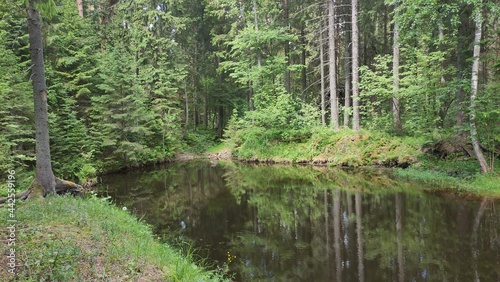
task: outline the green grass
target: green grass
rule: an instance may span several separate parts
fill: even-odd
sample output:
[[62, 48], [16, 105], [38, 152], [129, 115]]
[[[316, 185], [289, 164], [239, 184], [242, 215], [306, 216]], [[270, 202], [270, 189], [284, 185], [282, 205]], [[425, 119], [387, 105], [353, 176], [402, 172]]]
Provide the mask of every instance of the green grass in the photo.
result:
[[464, 158], [460, 156], [450, 156], [443, 160], [423, 154], [421, 149], [427, 140], [423, 137], [395, 136], [387, 133], [367, 131], [354, 132], [348, 129], [337, 131], [323, 127], [314, 128], [309, 132], [294, 132], [271, 130], [259, 127], [250, 127], [238, 130], [226, 143], [230, 150], [241, 160], [257, 160], [261, 162], [327, 164], [337, 166], [360, 167], [364, 166], [411, 167], [407, 169], [396, 169], [394, 174], [399, 178], [424, 183], [427, 189], [447, 189], [451, 188], [457, 191], [484, 196], [500, 197], [500, 169], [497, 164], [496, 172], [488, 175], [482, 175], [477, 161], [472, 158]]
[[490, 174], [482, 174], [477, 176], [471, 181], [462, 185], [464, 189], [487, 196], [500, 197], [500, 174], [496, 173]]
[[210, 147], [205, 150], [205, 153], [217, 153], [221, 151], [222, 151], [227, 148], [227, 145], [225, 143], [221, 142], [219, 143], [217, 143], [217, 144]]
[[395, 175], [400, 178], [408, 179], [409, 180], [421, 182], [430, 185], [427, 187], [442, 188], [454, 188], [458, 187], [459, 181], [457, 178], [450, 176], [445, 173], [439, 171], [425, 170], [418, 169], [414, 168], [410, 168], [406, 169], [395, 169]]
[[273, 131], [257, 127], [252, 127], [241, 131], [228, 142], [233, 152], [239, 159], [246, 160], [256, 159], [260, 161], [268, 161], [290, 163], [304, 162], [309, 163], [328, 163], [334, 166], [345, 166], [354, 167], [371, 165], [394, 166], [404, 166], [417, 161], [417, 156], [421, 154], [420, 147], [423, 141], [417, 138], [392, 136], [388, 134], [365, 131], [357, 132], [350, 130], [334, 131], [328, 128], [322, 127], [315, 128], [308, 132]]
[[396, 169], [394, 173], [396, 177], [413, 181], [421, 182], [428, 185], [425, 186], [435, 190], [442, 189], [453, 189], [458, 192], [468, 194], [473, 194], [477, 196], [495, 197], [496, 198], [500, 197], [500, 175], [498, 165], [495, 172], [487, 174], [481, 174], [479, 166], [475, 158], [455, 160], [451, 159], [445, 160], [438, 160], [434, 158], [421, 158], [420, 162], [416, 165], [407, 169]]
[[[16, 270], [18, 281], [218, 281], [224, 280], [220, 274], [195, 265], [192, 253], [183, 253], [155, 239], [149, 226], [141, 222], [134, 216], [103, 199], [94, 198], [80, 198], [55, 196], [42, 199], [36, 199], [25, 202], [16, 202], [16, 258], [19, 265]], [[6, 256], [2, 256], [0, 275], [0, 281], [10, 281], [13, 277], [6, 270]], [[6, 206], [1, 209], [0, 216], [5, 219], [9, 216]], [[3, 252], [7, 251], [7, 244], [2, 244]]]

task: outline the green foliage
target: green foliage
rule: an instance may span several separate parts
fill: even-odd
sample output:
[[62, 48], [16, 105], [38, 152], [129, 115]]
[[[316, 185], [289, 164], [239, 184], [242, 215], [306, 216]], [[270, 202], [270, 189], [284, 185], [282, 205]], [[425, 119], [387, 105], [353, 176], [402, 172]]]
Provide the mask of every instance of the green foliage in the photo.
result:
[[185, 150], [196, 153], [200, 153], [205, 152], [208, 148], [213, 146], [216, 144], [218, 137], [215, 131], [211, 130], [205, 130], [199, 129], [195, 132], [191, 132], [186, 135], [184, 140], [187, 146]]
[[[402, 48], [402, 58], [406, 63], [400, 68], [400, 88], [396, 96], [401, 104], [403, 128], [409, 133], [416, 135], [424, 134], [434, 129], [442, 128], [448, 124], [452, 124], [450, 110], [456, 94], [461, 85], [462, 81], [454, 79], [446, 81], [445, 77], [452, 77], [455, 72], [454, 67], [444, 68], [442, 65], [447, 56], [445, 52], [438, 51], [434, 52], [427, 52], [417, 48]], [[392, 58], [387, 55], [375, 57], [374, 70], [364, 66], [360, 68], [361, 76], [361, 96], [364, 101], [362, 109], [365, 115], [371, 117], [364, 122], [369, 129], [376, 130], [391, 131], [392, 126], [392, 99], [393, 95], [392, 76]]]
[[27, 169], [34, 159], [34, 133], [33, 106], [31, 88], [28, 80], [26, 71], [29, 67], [27, 52], [27, 36], [19, 33], [19, 30], [25, 28], [25, 15], [18, 2], [12, 6], [8, 6], [6, 2], [5, 5], [0, 4], [0, 97], [2, 103], [0, 107], [0, 170], [5, 172], [7, 168]]
[[490, 164], [490, 166], [494, 167], [495, 158], [499, 158], [500, 154], [500, 108], [497, 106], [500, 105], [500, 87], [500, 83], [495, 81], [487, 85], [484, 90], [479, 93], [477, 100], [477, 126], [481, 137], [481, 143], [488, 149], [488, 153]]
[[473, 194], [477, 196], [489, 196], [498, 197], [500, 194], [499, 176], [497, 172], [489, 174], [481, 174], [475, 159], [463, 160], [455, 160], [451, 161], [437, 160], [433, 158], [421, 158], [420, 163], [407, 169], [396, 169], [394, 174], [398, 178], [424, 183], [432, 190], [453, 189], [457, 192], [465, 194]]
[[93, 158], [93, 156], [92, 152], [88, 152], [90, 153], [83, 153], [78, 160], [79, 168], [79, 169], [75, 174], [75, 175], [82, 184], [90, 179], [91, 179], [96, 177], [98, 170], [94, 165], [92, 162]]
[[392, 120], [390, 116], [392, 114], [392, 110], [390, 102], [393, 96], [392, 85], [392, 70], [390, 67], [393, 58], [388, 55], [375, 57], [374, 70], [373, 70], [366, 66], [360, 67], [360, 75], [361, 79], [360, 86], [360, 95], [364, 102], [361, 108], [361, 112], [371, 117], [367, 125], [369, 129], [389, 130], [392, 126]]
[[259, 120], [254, 118], [254, 124], [244, 118], [239, 120], [235, 114], [231, 121], [226, 142], [236, 156], [241, 159], [277, 162], [326, 163], [336, 165], [353, 167], [371, 165], [376, 165], [393, 167], [398, 166], [406, 167], [417, 161], [416, 157], [420, 155], [420, 148], [425, 139], [412, 137], [395, 137], [388, 134], [375, 131], [368, 132], [364, 131], [359, 133], [348, 130], [340, 131], [335, 131], [329, 128], [309, 124], [303, 128], [290, 126], [295, 122], [289, 122], [289, 126], [281, 130], [276, 127], [267, 127], [257, 122]]
[[496, 196], [496, 195], [500, 194], [500, 187], [499, 183], [500, 179], [500, 175], [497, 173], [490, 174], [481, 174], [476, 176], [471, 182], [463, 184], [460, 187], [467, 190], [467, 191], [471, 191], [480, 194]]
[[256, 111], [246, 112], [244, 117], [239, 118], [237, 112], [234, 112], [226, 131], [227, 142], [236, 154], [243, 153], [242, 158], [250, 158], [253, 153], [250, 153], [253, 149], [245, 153], [249, 148], [258, 148], [265, 150], [270, 144], [274, 144], [278, 142], [294, 142], [309, 138], [313, 127], [319, 125], [319, 111], [315, 108], [299, 100], [293, 99], [292, 95], [288, 94], [282, 94], [277, 97], [275, 104], [269, 105]]
[[[254, 93], [253, 97], [253, 101], [255, 108], [259, 109], [275, 103], [276, 99], [286, 92], [283, 82], [286, 71], [296, 70], [304, 66], [288, 64], [288, 59], [284, 53], [280, 52], [279, 46], [286, 44], [290, 44], [298, 39], [297, 35], [290, 34], [287, 29], [279, 26], [273, 23], [259, 25], [253, 21], [249, 20], [254, 18], [249, 16], [247, 25], [240, 30], [235, 30], [234, 37], [224, 42], [231, 50], [223, 53], [225, 61], [220, 63], [220, 70], [228, 72], [230, 77], [232, 78], [243, 87], [251, 87]], [[270, 8], [272, 9], [264, 12], [272, 13], [275, 8]], [[268, 4], [267, 1], [262, 1]]]
[[[220, 135], [224, 129], [228, 144], [242, 157], [278, 155], [282, 159], [301, 161], [324, 153], [329, 144], [345, 143], [345, 135], [318, 129], [319, 115], [318, 21], [324, 14], [317, 9], [304, 9], [304, 4], [314, 8], [313, 3], [287, 2], [287, 6], [266, 0], [236, 2], [227, 0], [213, 1], [189, 0], [160, 4], [144, 0], [111, 4], [102, 2], [84, 6], [84, 17], [78, 16], [74, 0], [37, 1], [42, 13], [53, 166], [56, 174], [64, 178], [85, 177], [93, 173], [163, 161], [179, 150], [201, 151], [213, 145], [215, 130]], [[471, 57], [472, 21], [478, 7], [484, 7], [486, 38], [483, 42], [485, 74], [477, 102], [479, 139], [487, 149], [492, 165], [499, 142], [498, 84], [496, 80], [498, 66], [494, 19], [499, 4], [488, 3], [481, 6], [475, 1], [460, 1], [456, 3], [425, 3], [420, 0], [398, 1], [391, 18], [401, 26], [400, 90], [393, 94], [390, 48], [391, 37], [390, 12], [397, 2], [377, 0], [369, 5], [360, 5], [360, 29], [362, 38], [361, 99], [363, 127], [373, 133], [377, 131], [392, 132], [392, 98], [395, 94], [400, 101], [404, 134], [432, 138], [433, 133], [450, 134], [455, 128], [456, 118], [465, 108], [470, 74], [467, 59]], [[0, 108], [0, 169], [15, 168], [22, 172], [32, 171], [34, 163], [33, 115], [26, 14], [26, 2], [8, 1], [0, 2], [0, 99], [4, 102]], [[349, 57], [343, 47], [348, 39], [343, 29], [351, 27], [347, 17], [339, 13], [339, 58]], [[359, 159], [347, 152], [345, 158], [333, 158], [341, 163], [359, 165], [382, 159], [354, 150], [365, 157]], [[378, 137], [371, 141], [384, 148], [392, 142]], [[346, 70], [339, 68], [337, 79], [341, 82]], [[238, 112], [227, 124], [233, 110]], [[340, 82], [338, 95], [345, 89]]]

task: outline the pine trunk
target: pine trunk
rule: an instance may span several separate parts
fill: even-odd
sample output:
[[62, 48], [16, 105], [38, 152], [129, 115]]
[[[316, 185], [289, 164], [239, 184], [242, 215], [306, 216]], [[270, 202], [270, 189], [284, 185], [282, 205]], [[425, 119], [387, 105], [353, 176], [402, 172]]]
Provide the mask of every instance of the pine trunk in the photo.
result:
[[469, 120], [470, 118], [470, 128], [471, 140], [474, 150], [477, 159], [481, 167], [482, 172], [485, 173], [489, 172], [490, 170], [479, 144], [479, 141], [477, 135], [476, 123], [475, 100], [477, 95], [478, 87], [478, 74], [479, 70], [480, 48], [480, 44], [482, 33], [482, 16], [479, 8], [477, 13], [478, 13], [475, 17], [475, 35], [474, 39], [473, 60], [472, 71], [471, 84], [470, 107]]
[[402, 132], [402, 125], [400, 115], [399, 93], [399, 62], [400, 56], [399, 33], [399, 25], [397, 21], [394, 22], [393, 39], [393, 96], [392, 100], [393, 116], [393, 124], [395, 131], [399, 133]]
[[[290, 42], [286, 40], [285, 45], [285, 55], [287, 62], [287, 67], [285, 71], [285, 86], [287, 93], [291, 93], [291, 76], [289, 68], [290, 64]], [[289, 26], [289, 13], [288, 0], [284, 0], [283, 5], [284, 20], [287, 27]]]
[[35, 122], [36, 159], [36, 174], [35, 179], [38, 184], [43, 187], [45, 194], [54, 193], [56, 183], [51, 164], [50, 144], [48, 126], [47, 95], [47, 91], [44, 68], [44, 62], [41, 21], [39, 11], [34, 8], [36, 0], [30, 0], [27, 11], [32, 68], [32, 75], [34, 100]]
[[359, 53], [358, 49], [359, 43], [358, 20], [358, 4], [357, 0], [352, 0], [352, 84], [353, 106], [353, 130], [357, 132], [360, 128], [360, 122], [359, 99], [359, 73], [358, 69], [359, 63]]
[[330, 118], [331, 122], [330, 126], [335, 130], [339, 130], [339, 120], [338, 118], [339, 114], [338, 109], [337, 86], [336, 81], [337, 71], [336, 66], [335, 33], [335, 23], [334, 8], [334, 4], [333, 0], [328, 0], [328, 27], [329, 49], [329, 74], [330, 96], [330, 104], [331, 116]]
[[325, 81], [324, 60], [324, 45], [323, 28], [323, 24], [321, 24], [319, 34], [320, 32], [320, 41], [319, 45], [320, 49], [320, 70], [321, 82], [320, 80], [321, 86], [321, 113], [322, 125], [326, 127], [326, 122], [325, 93]]
[[[351, 91], [351, 87], [350, 64], [350, 53], [349, 48], [350, 42], [350, 38], [348, 33], [346, 33], [345, 46], [345, 79], [344, 102], [344, 115], [343, 124], [345, 128], [349, 127], [350, 109]], [[346, 26], [347, 28], [347, 22], [346, 24], [345, 22]]]

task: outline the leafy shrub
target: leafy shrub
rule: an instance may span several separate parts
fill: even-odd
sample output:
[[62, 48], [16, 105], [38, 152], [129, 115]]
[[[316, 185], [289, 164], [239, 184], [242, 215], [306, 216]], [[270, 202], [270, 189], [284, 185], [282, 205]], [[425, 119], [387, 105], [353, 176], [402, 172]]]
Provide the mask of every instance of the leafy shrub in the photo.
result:
[[186, 135], [184, 140], [188, 148], [186, 148], [189, 152], [200, 153], [204, 152], [208, 148], [213, 146], [217, 143], [218, 137], [215, 131], [211, 130], [199, 130], [195, 132], [191, 132]]

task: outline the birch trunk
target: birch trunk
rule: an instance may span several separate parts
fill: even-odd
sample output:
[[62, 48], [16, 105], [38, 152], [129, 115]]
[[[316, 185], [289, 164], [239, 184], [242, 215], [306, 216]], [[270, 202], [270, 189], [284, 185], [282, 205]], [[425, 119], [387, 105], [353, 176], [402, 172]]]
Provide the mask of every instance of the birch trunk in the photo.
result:
[[83, 0], [76, 0], [77, 7], [78, 11], [78, 15], [81, 17], [85, 16], [84, 15], [83, 8]]
[[482, 35], [482, 13], [481, 9], [477, 9], [477, 13], [474, 20], [475, 22], [475, 34], [474, 39], [473, 60], [471, 82], [470, 109], [469, 117], [470, 121], [470, 128], [471, 140], [474, 150], [477, 159], [481, 167], [482, 172], [485, 173], [489, 172], [490, 170], [479, 144], [479, 141], [477, 136], [476, 121], [475, 100], [477, 95], [478, 87], [478, 74], [479, 70], [480, 48], [480, 43]]

